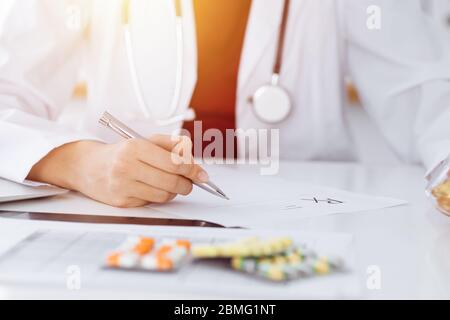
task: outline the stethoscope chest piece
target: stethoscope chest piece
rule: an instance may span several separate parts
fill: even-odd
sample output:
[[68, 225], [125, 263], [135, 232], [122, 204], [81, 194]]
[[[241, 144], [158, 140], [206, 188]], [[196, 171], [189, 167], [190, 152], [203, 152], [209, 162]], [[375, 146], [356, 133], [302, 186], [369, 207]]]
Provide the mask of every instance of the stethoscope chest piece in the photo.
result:
[[263, 86], [256, 91], [251, 99], [255, 116], [263, 122], [270, 124], [276, 124], [282, 122], [287, 119], [291, 112], [292, 108], [291, 100], [288, 91], [279, 84], [281, 70], [283, 61], [284, 43], [286, 32], [290, 6], [290, 0], [285, 0], [284, 3], [283, 13], [277, 47], [276, 59], [273, 69], [272, 79], [271, 83]]
[[292, 108], [290, 96], [285, 89], [275, 83], [272, 83], [259, 88], [255, 93], [252, 99], [253, 109], [256, 117], [263, 122], [270, 124], [276, 124], [282, 122], [287, 119], [291, 112]]

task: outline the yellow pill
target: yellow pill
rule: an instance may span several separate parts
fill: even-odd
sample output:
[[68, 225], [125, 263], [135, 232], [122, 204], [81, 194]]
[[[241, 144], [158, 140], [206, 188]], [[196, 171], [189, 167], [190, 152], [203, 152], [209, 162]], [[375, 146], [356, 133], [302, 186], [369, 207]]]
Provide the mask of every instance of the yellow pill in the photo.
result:
[[274, 251], [278, 252], [285, 251], [290, 245], [290, 239], [284, 238], [280, 238], [275, 241], [274, 241], [272, 245], [274, 250]]
[[243, 248], [236, 246], [234, 246], [232, 252], [234, 256], [238, 256], [240, 257], [244, 256], [245, 250], [244, 252]]
[[281, 256], [276, 256], [274, 259], [274, 263], [278, 265], [282, 265], [287, 263], [287, 259], [285, 257]]
[[274, 253], [279, 252], [282, 247], [281, 243], [276, 241], [272, 241], [272, 242], [267, 243], [267, 247], [269, 247], [272, 253]]
[[302, 257], [300, 255], [296, 254], [292, 254], [287, 257], [287, 258], [290, 263], [293, 264], [301, 263], [302, 261]]
[[259, 257], [263, 255], [264, 254], [262, 246], [258, 244], [259, 245], [253, 245], [250, 249], [251, 255], [255, 257]]
[[233, 258], [232, 261], [232, 268], [236, 270], [241, 270], [242, 268], [242, 259], [240, 258]]
[[272, 280], [277, 281], [281, 281], [285, 279], [284, 273], [281, 268], [277, 267], [272, 267], [268, 270], [267, 275], [267, 277]]
[[193, 256], [199, 258], [209, 258], [216, 257], [218, 256], [218, 252], [217, 248], [210, 246], [197, 246], [199, 247], [194, 247], [192, 251]]
[[221, 254], [219, 254], [223, 257], [234, 257], [239, 256], [238, 252], [238, 248], [234, 245], [229, 245], [221, 248]]
[[330, 273], [330, 266], [327, 260], [325, 259], [321, 259], [317, 261], [314, 267], [316, 273], [320, 275], [322, 275]]
[[251, 255], [251, 251], [250, 247], [247, 246], [243, 246], [239, 248], [239, 255], [243, 257], [247, 257]]
[[287, 248], [291, 246], [292, 246], [293, 242], [294, 241], [290, 238], [285, 238], [281, 241], [283, 241], [283, 244], [285, 248]]
[[273, 251], [270, 245], [265, 245], [262, 247], [262, 251], [264, 255], [271, 255]]
[[218, 257], [219, 256], [224, 256], [226, 254], [228, 246], [226, 245], [221, 245], [216, 247]]

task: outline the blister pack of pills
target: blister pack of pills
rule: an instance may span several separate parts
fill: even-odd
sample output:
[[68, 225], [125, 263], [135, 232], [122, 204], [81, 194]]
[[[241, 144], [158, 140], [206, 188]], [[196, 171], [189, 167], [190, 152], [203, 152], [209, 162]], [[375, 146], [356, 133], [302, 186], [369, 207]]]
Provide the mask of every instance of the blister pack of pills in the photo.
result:
[[232, 243], [208, 245], [197, 245], [192, 248], [192, 254], [195, 259], [230, 259], [232, 269], [275, 281], [286, 281], [315, 276], [324, 275], [344, 270], [344, 264], [343, 260], [339, 258], [325, 257], [320, 256], [315, 252], [304, 246], [295, 246], [291, 238], [279, 238], [264, 240], [256, 238], [251, 238]]
[[269, 257], [261, 258], [233, 258], [231, 264], [233, 269], [241, 271], [261, 277], [270, 280], [279, 282], [330, 274], [336, 272], [344, 270], [344, 262], [340, 258], [320, 257], [315, 253], [304, 248], [300, 247], [290, 249], [283, 253]]
[[136, 270], [146, 271], [165, 272], [176, 271], [189, 260], [191, 247], [190, 241], [184, 240], [156, 240], [152, 238], [131, 236], [127, 238], [124, 243], [119, 246], [116, 250], [108, 255], [106, 259], [106, 266], [113, 269]]
[[106, 267], [113, 269], [161, 272], [176, 271], [194, 259], [198, 262], [215, 259], [225, 260], [233, 270], [253, 275], [277, 282], [288, 281], [303, 278], [324, 275], [344, 270], [344, 261], [339, 258], [323, 257], [304, 246], [296, 246], [291, 238], [285, 237], [267, 239], [251, 238], [229, 243], [207, 244], [201, 244], [191, 245], [190, 241], [169, 239], [157, 240], [153, 238], [132, 236], [127, 238], [116, 250], [108, 255], [106, 259]]

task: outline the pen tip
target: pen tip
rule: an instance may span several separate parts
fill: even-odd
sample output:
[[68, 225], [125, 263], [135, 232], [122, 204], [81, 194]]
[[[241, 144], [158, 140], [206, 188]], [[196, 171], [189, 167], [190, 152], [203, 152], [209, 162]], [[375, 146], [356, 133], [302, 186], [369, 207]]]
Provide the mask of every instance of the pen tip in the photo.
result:
[[231, 199], [226, 195], [226, 194], [221, 191], [219, 191], [219, 193], [224, 199], [229, 200]]

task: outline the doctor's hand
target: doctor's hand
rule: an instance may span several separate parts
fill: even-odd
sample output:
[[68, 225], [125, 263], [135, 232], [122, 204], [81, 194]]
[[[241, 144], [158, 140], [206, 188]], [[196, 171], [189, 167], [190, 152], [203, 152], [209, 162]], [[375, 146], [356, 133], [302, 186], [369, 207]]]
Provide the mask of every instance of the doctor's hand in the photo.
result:
[[[194, 182], [202, 183], [210, 181], [207, 173], [200, 167], [194, 163], [192, 155], [192, 142], [186, 138], [175, 139], [169, 136], [155, 136], [147, 140], [134, 139], [111, 145], [88, 141], [77, 142], [65, 145], [53, 151], [33, 167], [28, 177], [30, 180], [52, 184], [68, 189], [78, 191], [95, 200], [117, 207], [137, 207], [146, 205], [150, 203], [163, 203], [171, 201], [178, 195], [187, 195], [191, 193]], [[176, 150], [188, 150], [190, 154], [186, 155], [176, 152]]]

